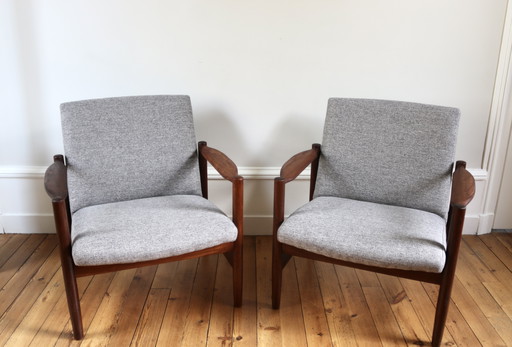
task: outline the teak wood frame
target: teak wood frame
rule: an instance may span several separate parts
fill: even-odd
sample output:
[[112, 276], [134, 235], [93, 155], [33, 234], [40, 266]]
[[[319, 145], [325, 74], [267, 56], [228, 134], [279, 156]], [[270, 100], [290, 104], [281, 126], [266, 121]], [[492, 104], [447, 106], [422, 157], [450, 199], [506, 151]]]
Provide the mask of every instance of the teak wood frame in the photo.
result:
[[474, 196], [475, 192], [475, 182], [473, 177], [466, 169], [466, 162], [457, 160], [452, 178], [452, 186], [450, 206], [447, 221], [447, 238], [446, 261], [443, 272], [439, 273], [383, 268], [344, 261], [328, 257], [281, 243], [277, 239], [277, 232], [284, 219], [285, 195], [285, 184], [294, 180], [307, 166], [311, 165], [311, 175], [309, 199], [312, 200], [315, 187], [321, 148], [321, 144], [313, 144], [311, 149], [297, 154], [288, 160], [281, 169], [279, 177], [275, 178], [274, 189], [273, 244], [272, 279], [272, 304], [274, 309], [278, 309], [280, 305], [282, 278], [282, 270], [292, 256], [297, 256], [359, 269], [431, 283], [439, 285], [439, 294], [436, 309], [432, 339], [432, 346], [440, 346], [443, 335], [450, 299], [462, 234], [465, 213], [465, 209]]
[[237, 166], [223, 153], [213, 148], [207, 146], [207, 142], [201, 141], [198, 145], [198, 155], [202, 194], [204, 198], [208, 198], [208, 188], [207, 165], [208, 161], [224, 178], [232, 183], [232, 199], [233, 221], [238, 230], [237, 240], [205, 249], [181, 255], [148, 261], [122, 264], [93, 266], [76, 266], [73, 261], [72, 256], [71, 227], [72, 221], [69, 203], [67, 183], [67, 168], [65, 164], [63, 155], [55, 155], [53, 164], [47, 169], [44, 179], [45, 188], [52, 201], [54, 216], [59, 243], [61, 261], [69, 311], [72, 325], [74, 338], [78, 340], [82, 339], [84, 335], [81, 315], [81, 311], [76, 278], [79, 277], [140, 267], [216, 254], [224, 254], [233, 269], [233, 284], [234, 306], [241, 307], [242, 300], [243, 257], [242, 253], [243, 231], [243, 177], [238, 174]]

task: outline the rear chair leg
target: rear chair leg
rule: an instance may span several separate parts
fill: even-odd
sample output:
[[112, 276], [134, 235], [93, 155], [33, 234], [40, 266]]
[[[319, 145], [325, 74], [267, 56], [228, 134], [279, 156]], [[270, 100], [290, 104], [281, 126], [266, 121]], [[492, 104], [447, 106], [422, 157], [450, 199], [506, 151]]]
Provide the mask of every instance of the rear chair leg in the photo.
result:
[[243, 291], [243, 249], [241, 245], [236, 245], [233, 254], [233, 262], [232, 266], [233, 270], [233, 283], [234, 307], [241, 307], [242, 305], [243, 295], [242, 297]]
[[281, 294], [282, 278], [282, 270], [283, 268], [280, 244], [274, 241], [273, 245], [272, 268], [272, 305], [273, 309], [279, 309], [280, 307]]

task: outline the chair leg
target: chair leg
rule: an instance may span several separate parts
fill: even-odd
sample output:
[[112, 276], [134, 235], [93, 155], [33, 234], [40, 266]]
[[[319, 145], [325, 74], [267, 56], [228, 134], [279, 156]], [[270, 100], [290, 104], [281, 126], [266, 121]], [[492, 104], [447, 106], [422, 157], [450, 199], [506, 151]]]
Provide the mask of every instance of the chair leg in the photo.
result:
[[67, 256], [65, 260], [63, 256], [62, 263], [62, 270], [63, 274], [68, 306], [69, 311], [72, 325], [74, 340], [81, 340], [84, 336], [82, 320], [81, 313], [80, 303], [76, 278], [73, 268], [72, 260]]
[[281, 294], [282, 280], [282, 270], [283, 268], [281, 252], [281, 247], [278, 242], [274, 241], [273, 244], [272, 269], [272, 305], [273, 309], [279, 309], [280, 307]]
[[445, 280], [440, 285], [438, 298], [436, 308], [435, 318], [432, 339], [432, 346], [436, 347], [441, 345], [443, 335], [449, 307], [452, 288], [453, 282], [453, 277]]
[[233, 284], [234, 306], [237, 307], [241, 307], [243, 299], [243, 245], [236, 245], [233, 251], [233, 262], [232, 266], [233, 270]]

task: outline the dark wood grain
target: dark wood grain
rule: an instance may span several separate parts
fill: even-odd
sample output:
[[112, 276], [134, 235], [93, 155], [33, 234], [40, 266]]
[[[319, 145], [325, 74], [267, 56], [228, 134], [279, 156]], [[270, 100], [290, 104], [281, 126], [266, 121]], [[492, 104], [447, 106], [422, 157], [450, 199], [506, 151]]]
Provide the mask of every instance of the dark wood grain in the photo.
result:
[[237, 167], [233, 161], [222, 152], [212, 147], [208, 147], [205, 142], [205, 144], [199, 147], [200, 154], [217, 170], [222, 177], [230, 181], [235, 181], [239, 177]]
[[67, 169], [64, 163], [64, 156], [59, 154], [54, 156], [54, 163], [48, 167], [45, 173], [44, 180], [44, 185], [47, 193], [53, 201], [57, 201], [66, 199], [68, 195], [67, 182]]
[[310, 185], [310, 189], [309, 200], [311, 201], [313, 198], [315, 190], [319, 163], [319, 159], [321, 154], [321, 145], [317, 143], [316, 143], [312, 145], [312, 150], [316, 151], [318, 154], [316, 158], [311, 162], [311, 166]]
[[282, 167], [280, 173], [280, 177], [287, 183], [293, 180], [308, 166], [314, 161], [318, 159], [319, 153], [319, 148], [312, 148], [312, 149], [305, 151], [299, 153], [290, 158]]
[[89, 266], [75, 266], [75, 272], [77, 277], [81, 277], [129, 269], [161, 264], [170, 262], [196, 258], [214, 254], [224, 253], [232, 250], [234, 246], [234, 242], [229, 242], [212, 247], [180, 255], [158, 259], [147, 261], [120, 264]]
[[208, 199], [208, 180], [207, 165], [207, 161], [203, 155], [202, 152], [203, 148], [207, 146], [207, 142], [201, 140], [198, 144], [198, 157], [199, 167], [201, 186], [202, 194], [205, 199]]
[[466, 169], [466, 162], [462, 161], [457, 161], [455, 171], [453, 175], [453, 179], [451, 197], [451, 205], [460, 208], [465, 208], [470, 202], [473, 198], [475, 194], [475, 181], [473, 176]]

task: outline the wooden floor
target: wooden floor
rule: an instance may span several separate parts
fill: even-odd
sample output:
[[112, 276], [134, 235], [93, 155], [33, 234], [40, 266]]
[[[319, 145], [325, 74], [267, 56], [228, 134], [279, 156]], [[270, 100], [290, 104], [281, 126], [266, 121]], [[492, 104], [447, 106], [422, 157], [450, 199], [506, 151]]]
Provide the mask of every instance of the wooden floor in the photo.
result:
[[[244, 304], [241, 309], [232, 309], [231, 270], [225, 258], [217, 256], [79, 279], [85, 335], [82, 345], [103, 346], [205, 346], [330, 346], [429, 345], [437, 290], [435, 286], [296, 258], [289, 263], [284, 272], [282, 307], [279, 311], [271, 310], [270, 287], [271, 237], [246, 237], [245, 244]], [[72, 339], [55, 235], [0, 235], [0, 346], [66, 346], [80, 344]], [[444, 341], [445, 345], [472, 346], [512, 346], [512, 234], [499, 233], [480, 236], [464, 236]]]

